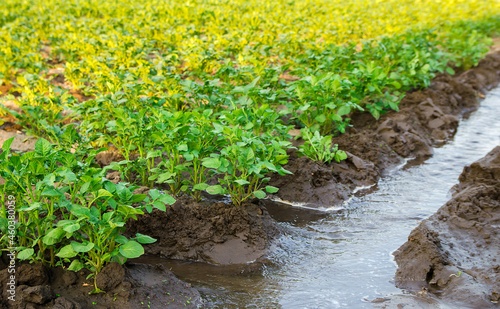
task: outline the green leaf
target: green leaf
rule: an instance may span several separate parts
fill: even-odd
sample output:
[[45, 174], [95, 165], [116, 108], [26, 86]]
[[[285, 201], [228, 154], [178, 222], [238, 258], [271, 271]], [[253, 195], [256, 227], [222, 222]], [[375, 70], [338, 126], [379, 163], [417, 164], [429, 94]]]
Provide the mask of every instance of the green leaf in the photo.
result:
[[3, 143], [2, 148], [4, 151], [8, 152], [10, 150], [10, 146], [11, 146], [14, 140], [14, 137], [12, 137], [8, 139]]
[[246, 160], [248, 164], [251, 164], [253, 161], [255, 157], [255, 155], [254, 151], [250, 148], [249, 148], [246, 156]]
[[17, 254], [17, 259], [21, 260], [25, 260], [28, 259], [33, 256], [34, 252], [34, 249], [32, 248], [28, 248], [21, 251]]
[[176, 202], [175, 198], [174, 198], [168, 194], [162, 194], [158, 201], [160, 201], [166, 204], [171, 205], [175, 203]]
[[68, 268], [69, 270], [77, 272], [81, 270], [84, 266], [84, 264], [78, 260], [73, 260], [69, 267]]
[[249, 184], [250, 184], [250, 182], [244, 179], [240, 179], [233, 181], [235, 182], [242, 186]]
[[336, 114], [332, 114], [330, 118], [334, 121], [338, 122], [342, 122], [342, 117], [340, 115]]
[[63, 194], [54, 188], [49, 188], [51, 187], [47, 188], [42, 192], [42, 196], [56, 197], [60, 196], [64, 195]]
[[8, 220], [5, 218], [0, 217], [0, 231], [2, 231], [5, 235], [7, 232], [8, 224]]
[[116, 185], [110, 181], [106, 181], [104, 184], [104, 188], [111, 193], [115, 192], [116, 190]]
[[112, 212], [107, 212], [102, 215], [102, 220], [106, 222], [111, 220], [115, 213], [114, 211], [110, 211]]
[[72, 233], [80, 229], [80, 227], [81, 227], [79, 223], [74, 223], [72, 224], [64, 225], [63, 230], [68, 233]]
[[156, 239], [153, 238], [149, 236], [141, 234], [142, 233], [136, 233], [136, 238], [139, 243], [144, 244], [148, 244], [156, 242]]
[[335, 156], [335, 160], [338, 162], [342, 161], [343, 160], [347, 159], [347, 154], [343, 151], [340, 150], [336, 152]]
[[350, 113], [351, 111], [351, 110], [350, 106], [345, 105], [341, 107], [340, 107], [337, 112], [337, 115], [340, 116], [346, 115]]
[[77, 178], [75, 174], [70, 170], [68, 169], [66, 169], [60, 172], [59, 173], [60, 176], [65, 177], [67, 181], [72, 182], [76, 180]]
[[129, 201], [132, 203], [137, 203], [143, 201], [147, 196], [147, 194], [135, 194], [137, 195], [133, 195], [132, 199]]
[[161, 194], [160, 193], [157, 189], [153, 189], [149, 191], [149, 194], [151, 198], [153, 201], [158, 199], [159, 198]]
[[288, 162], [288, 157], [290, 156], [286, 155], [276, 155], [275, 158], [275, 162], [278, 164], [284, 165], [285, 164]]
[[87, 192], [90, 187], [91, 183], [92, 182], [87, 182], [85, 183], [81, 186], [79, 191], [83, 194]]
[[154, 158], [162, 156], [160, 155], [163, 153], [159, 150], [155, 150], [153, 151], [148, 151], [147, 154], [146, 159]]
[[67, 245], [63, 247], [62, 247], [56, 255], [57, 256], [61, 258], [71, 258], [75, 257], [78, 253], [73, 249], [71, 245]]
[[41, 204], [37, 202], [33, 203], [26, 207], [23, 207], [17, 210], [20, 212], [25, 212], [32, 211], [36, 209], [40, 209], [41, 208]]
[[455, 71], [450, 67], [448, 67], [445, 69], [447, 73], [451, 75], [455, 75]]
[[123, 201], [127, 202], [131, 200], [133, 196], [133, 194], [128, 188], [124, 187], [118, 192], [118, 195], [122, 201]]
[[166, 182], [174, 176], [177, 174], [170, 172], [165, 172], [167, 173], [163, 173], [158, 176], [157, 183], [164, 183]]
[[109, 190], [103, 189], [99, 189], [98, 192], [97, 197], [111, 197], [114, 195], [108, 191]]
[[75, 242], [77, 241], [72, 241], [71, 243], [71, 247], [77, 252], [87, 252], [94, 248], [94, 243], [86, 241], [83, 242], [85, 243]]
[[253, 192], [253, 193], [256, 198], [262, 199], [266, 197], [266, 193], [261, 190], [260, 190]]
[[197, 184], [193, 186], [193, 189], [196, 190], [205, 190], [208, 186], [208, 184], [204, 183], [199, 183], [201, 184]]
[[141, 244], [135, 241], [131, 240], [126, 243], [126, 244], [122, 245], [119, 247], [119, 251], [124, 257], [129, 258], [137, 258], [144, 254], [144, 249]]
[[47, 245], [53, 245], [59, 242], [61, 238], [65, 235], [66, 232], [62, 229], [60, 228], [56, 228], [54, 229], [53, 229], [47, 234], [42, 238], [42, 242]]
[[35, 153], [43, 157], [47, 157], [49, 155], [52, 148], [53, 147], [51, 143], [45, 139], [41, 138], [35, 143]]
[[217, 169], [220, 167], [221, 163], [222, 162], [218, 159], [220, 158], [207, 157], [202, 160], [202, 165], [208, 168]]
[[[126, 219], [131, 218], [129, 217], [138, 214], [144, 214], [144, 212], [139, 208], [135, 208], [128, 205], [119, 205], [117, 208], [117, 212], [125, 216]], [[125, 222], [120, 222], [123, 223]]]
[[326, 120], [326, 116], [323, 114], [321, 114], [317, 116], [316, 115], [315, 120], [320, 123], [324, 123]]
[[396, 89], [400, 89], [402, 86], [399, 82], [395, 81], [391, 83]]
[[125, 244], [130, 240], [126, 239], [128, 238], [122, 235], [118, 235], [115, 239], [116, 242], [120, 244]]
[[399, 74], [395, 72], [392, 72], [390, 75], [390, 79], [392, 79], [396, 80], [400, 78]]
[[158, 209], [162, 211], [166, 211], [166, 207], [165, 204], [159, 201], [155, 201], [154, 203], [153, 201], [153, 206]]
[[223, 194], [224, 192], [224, 190], [221, 185], [214, 185], [206, 188], [206, 190], [208, 193], [213, 195], [218, 194]]
[[265, 188], [268, 193], [274, 193], [278, 192], [279, 189], [277, 187], [271, 186], [266, 186]]
[[74, 205], [71, 210], [71, 213], [76, 216], [80, 218], [81, 217], [85, 217], [89, 218], [90, 216], [90, 211], [87, 207], [83, 207], [78, 205]]

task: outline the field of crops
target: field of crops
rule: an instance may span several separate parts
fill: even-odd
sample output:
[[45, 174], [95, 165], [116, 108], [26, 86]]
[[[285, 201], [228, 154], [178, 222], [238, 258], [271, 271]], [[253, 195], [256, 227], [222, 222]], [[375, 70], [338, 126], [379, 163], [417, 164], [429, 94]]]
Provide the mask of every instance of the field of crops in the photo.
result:
[[[3, 251], [15, 246], [18, 259], [39, 262], [52, 266], [65, 265], [71, 270], [86, 268], [96, 275], [110, 261], [124, 261], [144, 254], [142, 244], [154, 242], [153, 238], [140, 234], [130, 240], [122, 235], [127, 220], [175, 202], [175, 198], [186, 194], [199, 201], [207, 194], [230, 197], [236, 207], [251, 198], [263, 198], [279, 189], [268, 184], [270, 173], [286, 174], [287, 152], [293, 149], [290, 129], [299, 130], [304, 143], [296, 151], [322, 164], [344, 160], [347, 155], [331, 143], [334, 136], [345, 132], [353, 113], [366, 111], [376, 118], [390, 110], [396, 110], [405, 92], [427, 87], [438, 72], [451, 74], [474, 66], [486, 53], [500, 26], [500, 7], [497, 0], [390, 1], [258, 0], [201, 1], [3, 0], [0, 4], [0, 82], [0, 125], [14, 121], [30, 135], [40, 137], [33, 152], [17, 153], [10, 151], [11, 139], [4, 143], [0, 159], [1, 184], [0, 243]], [[123, 159], [103, 167], [95, 163], [95, 156], [105, 148], [118, 152]], [[116, 184], [104, 178], [109, 171], [120, 171], [122, 182]], [[149, 194], [132, 194], [140, 186], [150, 187]], [[15, 216], [15, 235], [9, 233]]]

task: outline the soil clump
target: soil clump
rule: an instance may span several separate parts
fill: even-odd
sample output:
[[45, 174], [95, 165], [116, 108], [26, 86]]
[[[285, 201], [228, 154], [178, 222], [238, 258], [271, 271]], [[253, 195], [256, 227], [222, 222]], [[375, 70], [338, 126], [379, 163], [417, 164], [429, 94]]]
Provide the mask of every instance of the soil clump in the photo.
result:
[[485, 308], [497, 306], [500, 300], [500, 232], [498, 228], [500, 221], [500, 146], [498, 146], [485, 157], [464, 168], [463, 173], [459, 176], [460, 183], [453, 188], [452, 198], [433, 215], [424, 221], [411, 232], [406, 243], [401, 246], [394, 254], [398, 267], [395, 279], [398, 287], [415, 292], [425, 290], [450, 303], [455, 303], [458, 307]]
[[127, 223], [127, 233], [132, 236], [139, 232], [157, 239], [155, 243], [144, 245], [146, 253], [171, 258], [205, 262], [217, 265], [242, 264], [254, 261], [265, 255], [272, 239], [281, 234], [280, 228], [270, 216], [264, 206], [257, 200], [253, 202], [247, 202], [238, 207], [221, 202], [207, 201], [196, 202], [192, 199], [187, 197], [181, 197], [171, 206], [167, 206], [166, 211], [155, 210], [150, 214], [140, 215], [137, 221], [132, 220]]
[[9, 275], [7, 267], [0, 271], [0, 308], [17, 309], [45, 308], [62, 309], [108, 308], [124, 309], [149, 308], [200, 308], [203, 304], [199, 292], [186, 283], [178, 279], [171, 272], [161, 265], [154, 266], [141, 264], [127, 263], [123, 266], [116, 263], [111, 263], [104, 267], [102, 272], [97, 275], [97, 286], [107, 292], [88, 295], [93, 288], [93, 279], [86, 279], [89, 273], [86, 269], [78, 272], [64, 270], [60, 267], [54, 268], [46, 268], [40, 264], [33, 264], [23, 263], [17, 268], [16, 275], [15, 302], [9, 299], [10, 294], [7, 287]]

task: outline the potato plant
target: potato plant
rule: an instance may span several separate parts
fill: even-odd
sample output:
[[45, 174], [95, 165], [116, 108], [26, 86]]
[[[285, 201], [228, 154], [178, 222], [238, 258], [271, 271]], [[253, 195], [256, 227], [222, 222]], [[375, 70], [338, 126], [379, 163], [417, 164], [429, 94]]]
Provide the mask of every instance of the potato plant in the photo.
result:
[[[90, 270], [94, 278], [106, 263], [113, 261], [123, 263], [129, 258], [136, 258], [143, 254], [144, 250], [141, 244], [155, 242], [152, 238], [139, 234], [130, 239], [121, 235], [128, 220], [136, 218], [146, 210], [151, 212], [154, 207], [165, 211], [165, 204], [171, 204], [176, 201], [168, 195], [153, 191], [149, 194], [133, 194], [135, 187], [120, 183], [116, 185], [104, 179], [105, 171], [92, 161], [98, 151], [88, 154], [84, 160], [77, 160], [79, 155], [63, 150], [57, 149], [45, 139], [40, 139], [36, 142], [35, 151], [20, 154], [10, 153], [11, 138], [4, 143], [0, 157], [0, 175], [6, 182], [1, 186], [2, 196], [11, 195], [16, 196], [16, 211], [18, 218], [16, 225], [18, 259], [42, 263], [52, 267], [61, 265], [75, 271], [85, 268]], [[7, 235], [8, 223], [4, 200], [2, 202], [2, 211], [0, 215], [0, 229], [3, 235]], [[7, 248], [6, 239], [2, 237], [2, 248]], [[96, 285], [92, 293], [102, 292]]]

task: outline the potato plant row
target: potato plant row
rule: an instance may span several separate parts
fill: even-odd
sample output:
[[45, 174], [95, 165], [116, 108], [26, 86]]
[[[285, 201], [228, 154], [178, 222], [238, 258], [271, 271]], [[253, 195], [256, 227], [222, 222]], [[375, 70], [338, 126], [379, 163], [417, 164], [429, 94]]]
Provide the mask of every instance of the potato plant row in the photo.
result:
[[[285, 168], [292, 147], [290, 129], [298, 131], [304, 142], [296, 151], [322, 164], [345, 159], [347, 154], [332, 144], [332, 136], [344, 133], [354, 112], [368, 112], [376, 118], [390, 110], [396, 110], [405, 92], [429, 86], [436, 74], [471, 68], [484, 56], [500, 26], [500, 9], [495, 0], [389, 1], [296, 0], [292, 1], [199, 1], [149, 0], [145, 2], [88, 0], [3, 0], [0, 6], [0, 88], [0, 100], [15, 104], [17, 108], [0, 107], [0, 117], [13, 116], [28, 134], [39, 138], [34, 151], [26, 153], [11, 152], [12, 139], [4, 142], [0, 156], [1, 195], [0, 244], [2, 250], [9, 250], [11, 235], [15, 240], [18, 259], [76, 270], [87, 268], [94, 278], [106, 263], [114, 260], [121, 263], [144, 254], [142, 245], [156, 241], [142, 233], [128, 239], [122, 235], [127, 221], [154, 209], [164, 210], [180, 196], [187, 195], [198, 201], [209, 195], [230, 196], [232, 204], [239, 207], [250, 198], [263, 198], [279, 189], [267, 184], [271, 174], [290, 174]], [[95, 155], [105, 150], [117, 151], [122, 159], [104, 167], [96, 164]], [[9, 195], [17, 201], [14, 219], [8, 214]], [[119, 172], [120, 182], [112, 182], [106, 178], [112, 172]], [[149, 188], [148, 194], [133, 194], [140, 186]], [[8, 234], [13, 223], [16, 235]], [[102, 291], [96, 285], [93, 293]]]

